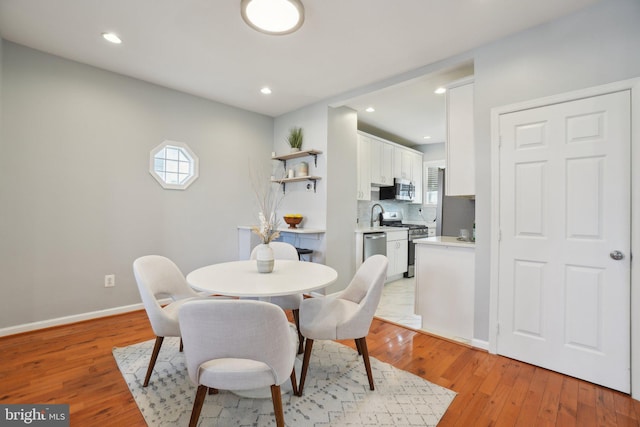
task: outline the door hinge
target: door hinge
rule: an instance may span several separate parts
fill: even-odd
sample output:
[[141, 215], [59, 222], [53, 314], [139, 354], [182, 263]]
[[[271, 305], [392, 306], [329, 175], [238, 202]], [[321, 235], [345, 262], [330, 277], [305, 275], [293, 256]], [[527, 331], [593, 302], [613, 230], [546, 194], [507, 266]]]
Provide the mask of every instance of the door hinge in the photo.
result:
[[500, 242], [502, 238], [502, 234], [501, 230], [498, 230], [498, 242]]
[[500, 333], [500, 326], [499, 322], [496, 326], [496, 335], [499, 335]]

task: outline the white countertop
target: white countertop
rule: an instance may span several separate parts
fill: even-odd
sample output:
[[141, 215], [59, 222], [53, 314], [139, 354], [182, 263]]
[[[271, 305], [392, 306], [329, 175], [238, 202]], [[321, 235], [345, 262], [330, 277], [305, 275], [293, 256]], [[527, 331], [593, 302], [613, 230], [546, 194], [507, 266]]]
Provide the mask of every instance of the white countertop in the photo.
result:
[[458, 240], [458, 238], [453, 236], [436, 236], [432, 237], [424, 238], [413, 240], [414, 243], [419, 244], [431, 245], [450, 246], [466, 247], [471, 248], [475, 248], [475, 242], [465, 241]]
[[354, 233], [364, 233], [362, 234], [368, 233], [379, 232], [394, 231], [405, 231], [410, 229], [407, 227], [401, 227], [381, 226], [376, 226], [372, 227], [365, 227], [357, 228]]
[[[323, 229], [305, 228], [297, 227], [299, 228], [278, 227], [278, 231], [281, 232], [301, 234], [321, 234], [327, 232]], [[253, 226], [238, 226], [237, 229], [244, 229], [251, 230]]]

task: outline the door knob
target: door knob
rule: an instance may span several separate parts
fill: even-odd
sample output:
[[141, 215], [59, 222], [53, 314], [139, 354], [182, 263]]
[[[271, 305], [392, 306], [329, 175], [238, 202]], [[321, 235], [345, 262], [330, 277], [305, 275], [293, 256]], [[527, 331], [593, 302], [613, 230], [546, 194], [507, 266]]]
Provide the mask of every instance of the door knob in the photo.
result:
[[610, 257], [615, 260], [621, 260], [624, 258], [624, 254], [621, 251], [615, 250], [610, 253]]

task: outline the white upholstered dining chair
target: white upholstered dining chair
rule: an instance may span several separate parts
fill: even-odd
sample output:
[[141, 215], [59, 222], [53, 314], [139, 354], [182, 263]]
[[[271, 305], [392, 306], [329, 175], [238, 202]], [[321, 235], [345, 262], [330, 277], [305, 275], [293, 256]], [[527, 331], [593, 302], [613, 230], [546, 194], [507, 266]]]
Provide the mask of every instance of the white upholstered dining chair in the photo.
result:
[[184, 343], [184, 351], [189, 377], [198, 386], [189, 426], [196, 426], [208, 389], [212, 389], [216, 394], [218, 390], [249, 390], [270, 386], [277, 427], [285, 426], [281, 397], [280, 385], [290, 379], [294, 394], [297, 394], [294, 364], [297, 348], [297, 334], [293, 326], [289, 323], [283, 310], [276, 306], [267, 302], [251, 300], [217, 300], [210, 299], [189, 302], [183, 305], [178, 315]]
[[300, 306], [300, 331], [305, 338], [305, 347], [300, 382], [298, 389], [298, 396], [302, 395], [303, 390], [314, 340], [331, 340], [354, 339], [359, 353], [363, 358], [371, 391], [375, 389], [367, 347], [366, 340], [372, 320], [380, 300], [386, 276], [388, 261], [385, 255], [373, 255], [365, 260], [356, 273], [348, 286], [342, 291], [324, 297], [304, 299]]
[[[161, 347], [165, 337], [181, 337], [178, 316], [178, 310], [184, 303], [200, 296], [187, 283], [184, 276], [178, 267], [168, 258], [157, 255], [148, 255], [136, 259], [133, 264], [134, 275], [137, 283], [141, 298], [156, 338], [155, 343], [144, 382], [142, 387], [147, 387]], [[171, 298], [172, 302], [162, 307], [158, 301], [163, 298]]]
[[[303, 298], [302, 294], [295, 294], [293, 295], [288, 295], [271, 297], [267, 299], [261, 297], [261, 300], [270, 302], [279, 306], [284, 310], [292, 310], [294, 320], [299, 336], [299, 344], [298, 353], [302, 353], [303, 345], [303, 337], [299, 331], [299, 308]], [[276, 241], [269, 243], [274, 253], [274, 259], [291, 260], [299, 260], [299, 256], [295, 247], [289, 243]], [[251, 261], [256, 259], [257, 247], [252, 250], [250, 257]]]

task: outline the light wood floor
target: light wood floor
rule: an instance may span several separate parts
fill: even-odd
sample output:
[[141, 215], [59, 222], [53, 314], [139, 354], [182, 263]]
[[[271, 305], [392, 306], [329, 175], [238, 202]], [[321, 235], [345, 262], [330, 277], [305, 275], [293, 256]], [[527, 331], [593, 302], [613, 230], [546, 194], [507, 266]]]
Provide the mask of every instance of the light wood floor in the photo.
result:
[[[446, 341], [374, 318], [367, 345], [372, 356], [459, 393], [438, 425], [443, 426], [595, 426], [640, 426], [640, 403], [621, 393], [516, 361]], [[0, 403], [70, 403], [71, 426], [145, 426], [144, 421], [117, 367], [111, 352], [113, 346], [124, 346], [154, 338], [144, 311], [131, 313], [23, 334], [0, 338]], [[353, 348], [353, 342], [344, 342]]]

